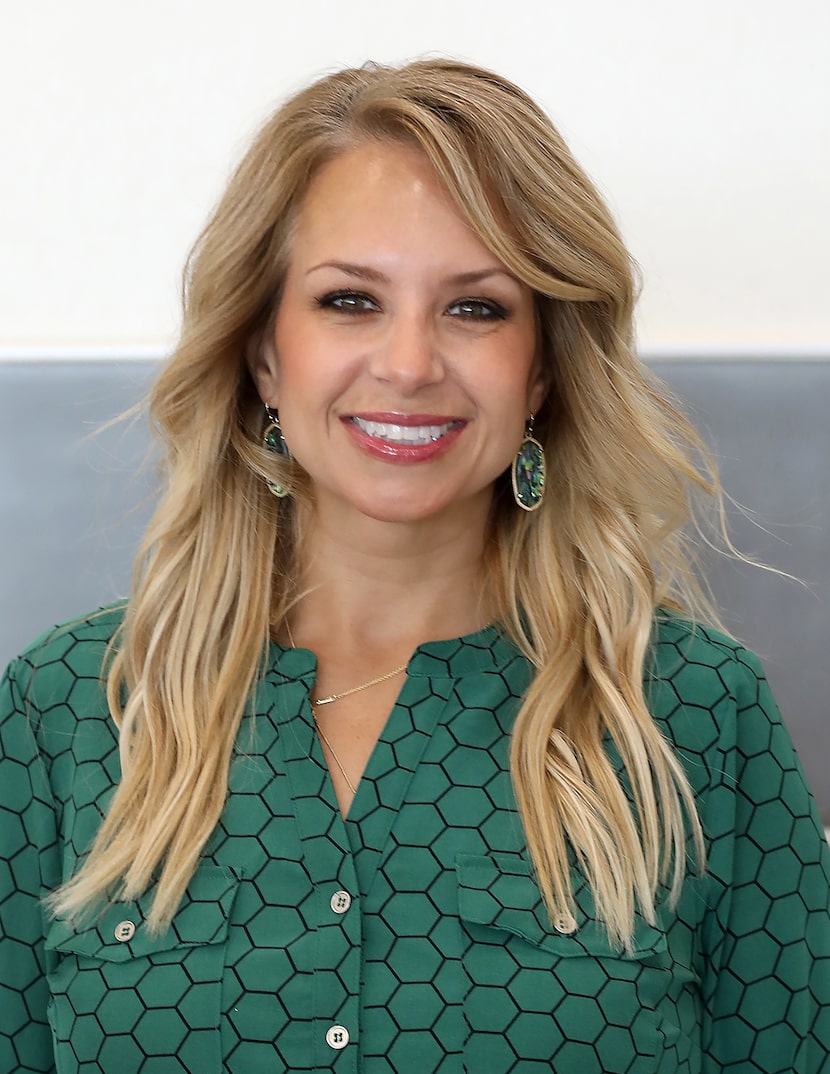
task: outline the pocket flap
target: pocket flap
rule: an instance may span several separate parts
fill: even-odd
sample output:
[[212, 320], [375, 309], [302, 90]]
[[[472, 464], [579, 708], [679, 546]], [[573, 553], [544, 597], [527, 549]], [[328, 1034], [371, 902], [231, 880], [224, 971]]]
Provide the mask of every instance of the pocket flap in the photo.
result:
[[132, 958], [184, 947], [220, 943], [226, 940], [229, 914], [239, 883], [239, 876], [230, 869], [211, 865], [201, 865], [194, 873], [178, 911], [167, 930], [155, 937], [149, 935], [144, 925], [146, 914], [152, 901], [154, 888], [135, 901], [113, 903], [87, 924], [77, 927], [69, 919], [54, 920], [48, 930], [45, 943], [47, 949], [65, 953], [73, 953], [112, 962], [123, 962]]
[[551, 923], [542, 896], [528, 863], [520, 859], [503, 855], [459, 855], [456, 860], [459, 891], [459, 913], [464, 922], [505, 930], [531, 943], [563, 957], [586, 955], [597, 957], [644, 959], [666, 949], [665, 935], [642, 919], [637, 917], [632, 951], [624, 951], [611, 943], [603, 926], [593, 918], [578, 910], [574, 921], [558, 932]]

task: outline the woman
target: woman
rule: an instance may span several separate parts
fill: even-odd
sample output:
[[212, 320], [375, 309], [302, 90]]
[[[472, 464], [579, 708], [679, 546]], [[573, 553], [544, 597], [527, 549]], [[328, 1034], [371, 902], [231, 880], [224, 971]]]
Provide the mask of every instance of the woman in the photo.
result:
[[694, 434], [652, 384], [632, 352], [632, 268], [605, 206], [544, 115], [520, 90], [489, 72], [444, 60], [339, 72], [300, 93], [268, 121], [229, 186], [190, 261], [181, 342], [153, 390], [152, 413], [168, 444], [167, 485], [143, 547], [130, 602], [51, 632], [15, 661], [5, 682], [4, 743], [4, 1070], [116, 1071], [440, 1071], [812, 1071], [823, 1069], [828, 1053], [828, 876], [826, 847], [797, 762], [756, 659], [728, 637], [682, 617], [696, 606], [681, 534], [696, 494], [718, 495]]

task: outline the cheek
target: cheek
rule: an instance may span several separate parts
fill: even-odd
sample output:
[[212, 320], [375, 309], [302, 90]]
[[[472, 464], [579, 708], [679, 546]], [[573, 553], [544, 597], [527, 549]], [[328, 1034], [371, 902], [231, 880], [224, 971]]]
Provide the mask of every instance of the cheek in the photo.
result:
[[499, 360], [491, 365], [485, 389], [496, 407], [507, 422], [525, 421], [531, 412], [536, 409], [535, 403], [541, 395], [541, 386], [535, 360], [520, 351], [513, 351], [507, 358], [503, 354]]
[[304, 330], [303, 319], [292, 310], [291, 305], [284, 301], [276, 318], [274, 334], [274, 341], [277, 357], [280, 367], [292, 367], [294, 360], [294, 355], [303, 349], [303, 340]]
[[321, 390], [327, 383], [326, 373], [319, 368], [319, 349], [315, 344], [314, 336], [300, 319], [287, 316], [278, 325], [275, 335], [276, 375], [279, 385], [280, 406], [297, 406], [316, 389]]
[[354, 364], [357, 347], [347, 334], [335, 332], [316, 318], [314, 311], [286, 311], [285, 316], [278, 318], [275, 334], [275, 341], [281, 381], [285, 389], [322, 394], [337, 383], [346, 381]]

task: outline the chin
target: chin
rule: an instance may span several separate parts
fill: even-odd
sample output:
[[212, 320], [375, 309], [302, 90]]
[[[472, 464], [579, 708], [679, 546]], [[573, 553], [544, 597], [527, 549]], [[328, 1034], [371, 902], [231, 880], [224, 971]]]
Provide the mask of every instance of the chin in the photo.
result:
[[484, 527], [492, 495], [490, 488], [474, 496], [423, 499], [394, 497], [384, 500], [376, 499], [354, 505], [361, 514], [375, 521], [392, 524], [411, 525], [440, 525], [457, 521], [468, 527], [475, 522], [476, 517], [480, 515]]
[[317, 485], [315, 490], [318, 510], [336, 525], [347, 526], [361, 517], [374, 522], [415, 526], [434, 524], [441, 526], [454, 521], [467, 527], [474, 526], [478, 517], [485, 527], [493, 492], [492, 483], [471, 493], [466, 490], [462, 492], [455, 486], [442, 488], [434, 482], [431, 487], [413, 488], [414, 482], [399, 480], [390, 482], [378, 482], [368, 488], [362, 481], [358, 487], [338, 487]]
[[448, 512], [444, 509], [425, 509], [411, 503], [407, 504], [385, 505], [375, 504], [358, 507], [359, 513], [374, 521], [391, 524], [414, 525], [423, 524], [439, 520], [447, 516]]

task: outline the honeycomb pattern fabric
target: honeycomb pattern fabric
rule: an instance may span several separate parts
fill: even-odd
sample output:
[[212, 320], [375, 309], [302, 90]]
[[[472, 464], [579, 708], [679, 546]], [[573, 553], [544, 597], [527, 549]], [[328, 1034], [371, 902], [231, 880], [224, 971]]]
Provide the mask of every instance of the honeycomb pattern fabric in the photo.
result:
[[678, 750], [695, 789], [709, 845], [708, 871], [687, 880], [676, 910], [663, 903], [656, 928], [640, 920], [630, 954], [611, 947], [593, 916], [590, 892], [575, 871], [577, 914], [551, 926], [532, 875], [508, 773], [508, 737], [531, 669], [497, 628], [420, 647], [345, 821], [341, 818], [308, 707], [316, 666], [311, 652], [271, 647], [268, 667], [240, 731], [226, 808], [170, 930], [154, 939], [142, 929], [146, 902], [115, 904], [84, 929], [44, 918], [38, 899], [72, 871], [92, 838], [119, 774], [117, 742], [99, 681], [102, 654], [119, 616], [116, 610], [58, 630], [29, 649], [11, 667], [2, 685], [2, 770], [0, 774], [0, 1071], [100, 1074], [275, 1074], [316, 1070], [347, 1074], [533, 1074], [826, 1072], [830, 1037], [830, 939], [827, 848], [792, 747], [755, 657], [719, 634], [670, 619], [657, 627], [649, 686], [653, 714]]

